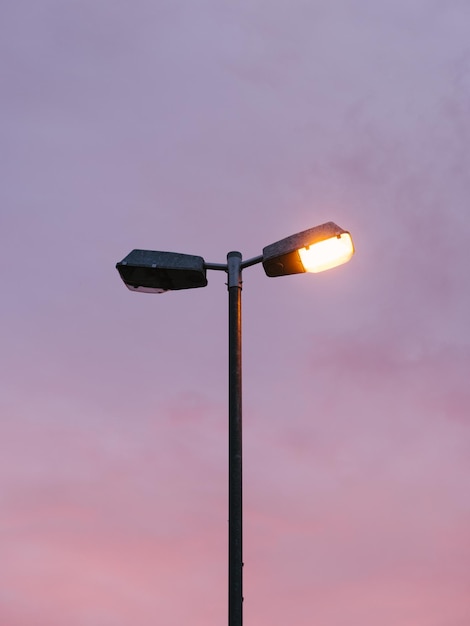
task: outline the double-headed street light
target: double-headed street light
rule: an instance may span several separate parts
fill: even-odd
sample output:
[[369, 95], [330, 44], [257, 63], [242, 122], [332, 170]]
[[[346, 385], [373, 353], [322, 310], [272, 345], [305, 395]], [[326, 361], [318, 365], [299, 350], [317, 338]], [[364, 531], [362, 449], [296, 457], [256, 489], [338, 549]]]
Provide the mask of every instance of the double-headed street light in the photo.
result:
[[243, 261], [241, 252], [228, 252], [226, 264], [207, 263], [202, 257], [185, 254], [135, 249], [115, 266], [129, 290], [140, 292], [156, 293], [207, 286], [206, 269], [224, 271], [228, 274], [229, 310], [229, 531], [228, 626], [242, 626], [243, 610], [242, 572], [243, 568], [242, 547], [242, 392], [241, 341], [241, 306], [242, 270], [255, 264], [262, 263], [267, 276], [272, 277], [308, 272], [318, 273], [348, 262], [355, 253], [351, 235], [332, 222], [328, 222], [286, 238], [265, 247], [262, 255]]

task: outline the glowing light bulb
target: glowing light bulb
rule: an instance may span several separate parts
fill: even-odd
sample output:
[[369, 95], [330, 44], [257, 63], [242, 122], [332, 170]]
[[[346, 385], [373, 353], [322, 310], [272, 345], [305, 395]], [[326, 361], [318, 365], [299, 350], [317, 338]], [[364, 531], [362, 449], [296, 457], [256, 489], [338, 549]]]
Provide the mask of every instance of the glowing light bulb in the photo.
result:
[[340, 235], [329, 238], [298, 250], [300, 258], [306, 272], [318, 273], [333, 268], [349, 261], [354, 253], [354, 247], [350, 233], [343, 233]]

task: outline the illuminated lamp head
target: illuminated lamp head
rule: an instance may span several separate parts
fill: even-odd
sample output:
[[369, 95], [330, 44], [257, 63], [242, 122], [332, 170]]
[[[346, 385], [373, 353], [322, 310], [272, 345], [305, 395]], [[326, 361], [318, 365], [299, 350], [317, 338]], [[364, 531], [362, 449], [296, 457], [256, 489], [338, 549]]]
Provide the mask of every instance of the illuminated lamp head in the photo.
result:
[[263, 266], [267, 275], [273, 277], [308, 272], [318, 273], [336, 267], [349, 261], [354, 253], [354, 247], [350, 233], [342, 229], [331, 221], [291, 236], [269, 245], [263, 249]]

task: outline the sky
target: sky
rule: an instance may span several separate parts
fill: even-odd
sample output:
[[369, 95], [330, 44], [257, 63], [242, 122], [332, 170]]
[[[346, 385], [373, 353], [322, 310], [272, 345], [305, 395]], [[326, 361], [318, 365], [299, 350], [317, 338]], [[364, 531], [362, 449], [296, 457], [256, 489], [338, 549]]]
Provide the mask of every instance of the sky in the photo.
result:
[[470, 331], [470, 211], [470, 3], [466, 0], [143, 0], [6, 0], [0, 4], [1, 146], [0, 228], [2, 267], [0, 414], [0, 624], [7, 626], [214, 626], [227, 622], [227, 294], [224, 272], [209, 272], [207, 288], [156, 295], [131, 293], [122, 284], [114, 265], [135, 248], [197, 254], [211, 263], [224, 263], [231, 249], [253, 258], [272, 242], [330, 220], [352, 233], [357, 252], [350, 263], [322, 274], [267, 278], [259, 265], [243, 272], [244, 623], [260, 626], [467, 626], [470, 622]]

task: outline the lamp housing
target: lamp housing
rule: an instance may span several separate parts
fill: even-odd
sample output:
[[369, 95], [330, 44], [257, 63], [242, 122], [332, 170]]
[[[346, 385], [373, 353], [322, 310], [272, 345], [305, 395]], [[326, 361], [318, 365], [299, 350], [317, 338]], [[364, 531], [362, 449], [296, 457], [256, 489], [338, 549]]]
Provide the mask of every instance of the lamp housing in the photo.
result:
[[349, 261], [354, 253], [354, 247], [350, 233], [344, 230], [331, 221], [290, 236], [267, 246], [263, 250], [263, 266], [267, 276], [273, 277], [308, 272], [318, 273], [337, 266]]
[[167, 291], [203, 287], [207, 285], [205, 262], [203, 258], [199, 256], [170, 252], [135, 249], [115, 265], [123, 281], [130, 290], [148, 293], [162, 293]]

